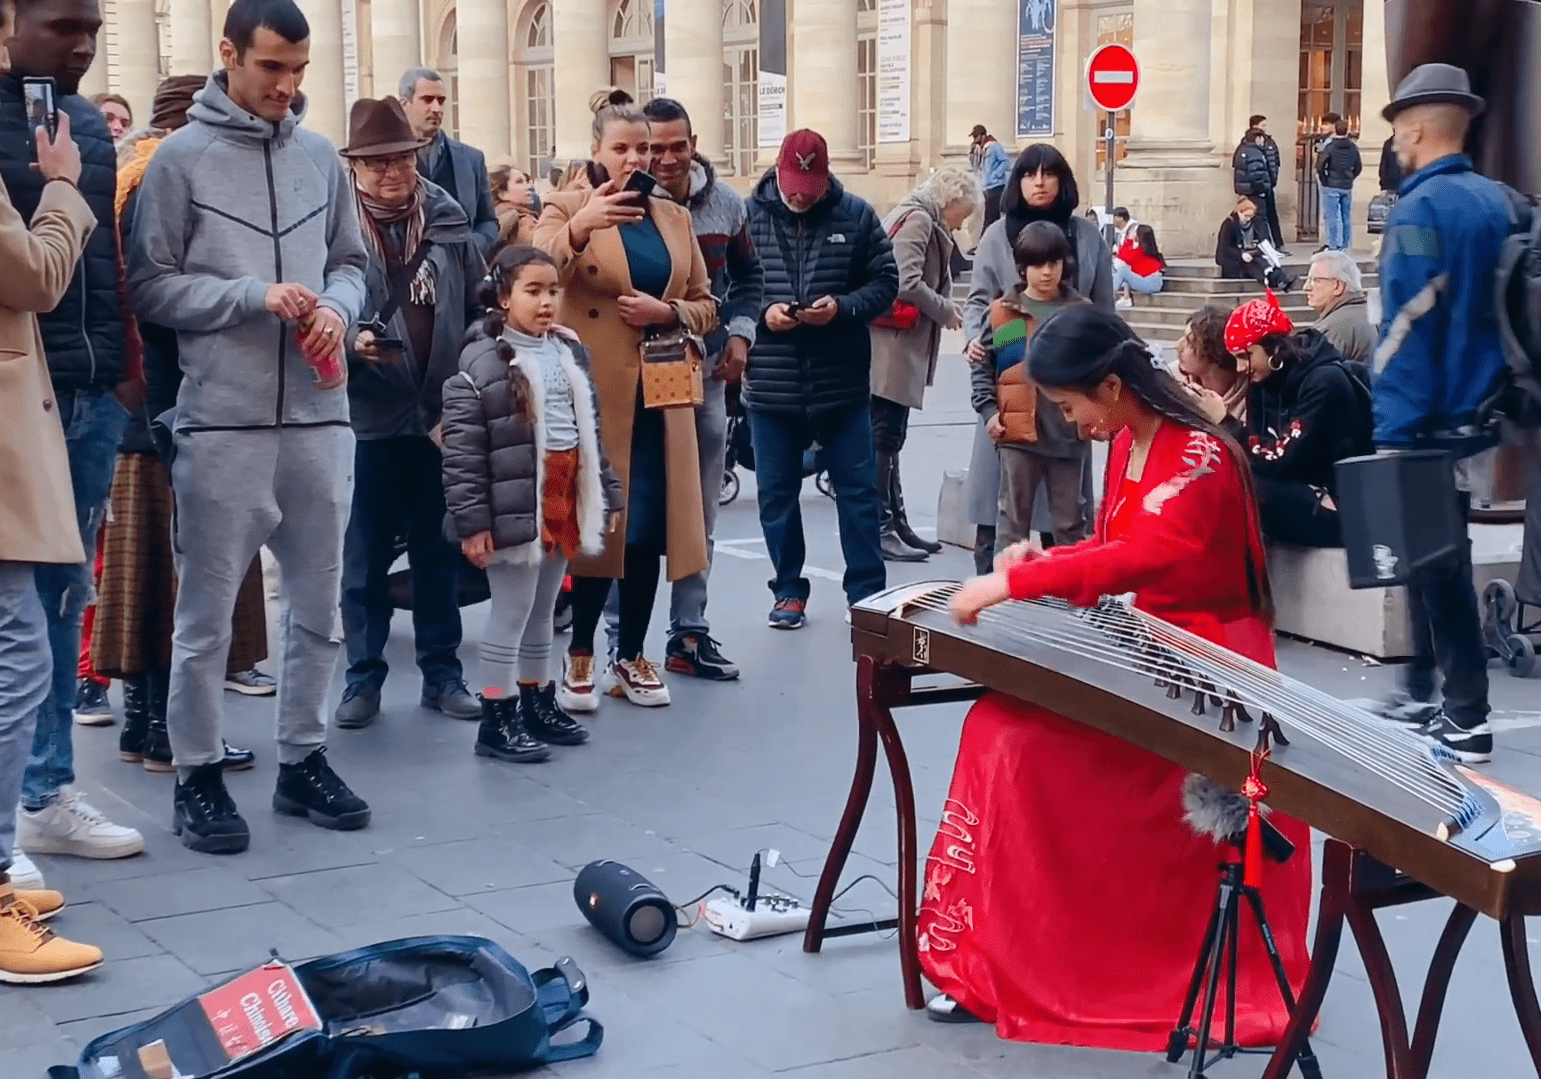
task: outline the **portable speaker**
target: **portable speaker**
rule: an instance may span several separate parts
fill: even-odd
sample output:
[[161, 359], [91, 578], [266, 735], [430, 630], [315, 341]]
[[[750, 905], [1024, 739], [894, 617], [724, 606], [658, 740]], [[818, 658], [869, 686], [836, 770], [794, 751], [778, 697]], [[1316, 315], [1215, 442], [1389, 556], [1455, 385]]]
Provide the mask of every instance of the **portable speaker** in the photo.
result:
[[625, 951], [637, 957], [647, 957], [663, 952], [673, 941], [677, 931], [676, 911], [673, 905], [656, 886], [627, 866], [612, 860], [591, 862], [581, 870], [574, 884], [574, 900], [591, 925]]
[[1336, 463], [1337, 500], [1350, 586], [1355, 589], [1404, 585], [1457, 556], [1467, 540], [1466, 525], [1459, 514], [1453, 459], [1446, 452], [1429, 450], [1350, 458]]

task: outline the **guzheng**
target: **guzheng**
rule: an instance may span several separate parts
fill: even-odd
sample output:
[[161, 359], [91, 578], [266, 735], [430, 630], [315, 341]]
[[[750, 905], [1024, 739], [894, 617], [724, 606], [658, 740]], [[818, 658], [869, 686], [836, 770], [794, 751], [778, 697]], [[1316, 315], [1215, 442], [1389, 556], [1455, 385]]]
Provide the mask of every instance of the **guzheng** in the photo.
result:
[[[1297, 818], [1330, 837], [1323, 854], [1321, 898], [1311, 968], [1284, 1042], [1275, 1053], [1264, 1079], [1282, 1079], [1292, 1065], [1323, 1002], [1345, 923], [1355, 935], [1377, 1003], [1391, 1079], [1421, 1079], [1427, 1072], [1449, 978], [1467, 935], [1479, 912], [1499, 921], [1512, 998], [1537, 1071], [1541, 1076], [1541, 1011], [1530, 975], [1524, 918], [1541, 912], [1541, 803], [1454, 762], [1408, 730], [1114, 599], [1080, 610], [1053, 600], [1005, 603], [983, 612], [976, 626], [958, 626], [947, 608], [957, 583], [931, 582], [890, 589], [853, 606], [849, 617], [857, 665], [858, 743], [855, 779], [813, 902], [804, 950], [818, 952], [825, 938], [897, 926], [907, 1004], [924, 1006], [915, 940], [917, 844], [913, 787], [893, 708], [971, 700], [989, 688], [1018, 697], [1130, 742], [1233, 789], [1240, 789], [1260, 745], [1271, 750], [1261, 769], [1270, 808]], [[830, 904], [870, 796], [879, 744], [889, 764], [898, 819], [898, 917], [861, 925], [826, 927]], [[1412, 1038], [1374, 911], [1443, 896], [1457, 900], [1431, 964]]]

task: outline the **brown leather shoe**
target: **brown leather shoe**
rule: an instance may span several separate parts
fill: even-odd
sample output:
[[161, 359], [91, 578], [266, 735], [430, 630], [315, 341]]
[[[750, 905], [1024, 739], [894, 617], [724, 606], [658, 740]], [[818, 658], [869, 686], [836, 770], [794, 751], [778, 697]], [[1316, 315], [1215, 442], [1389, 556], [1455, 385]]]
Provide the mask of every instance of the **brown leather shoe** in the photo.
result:
[[90, 972], [102, 965], [103, 955], [97, 948], [72, 942], [58, 936], [41, 923], [31, 905], [20, 899], [8, 882], [0, 885], [0, 984], [39, 984], [60, 981]]

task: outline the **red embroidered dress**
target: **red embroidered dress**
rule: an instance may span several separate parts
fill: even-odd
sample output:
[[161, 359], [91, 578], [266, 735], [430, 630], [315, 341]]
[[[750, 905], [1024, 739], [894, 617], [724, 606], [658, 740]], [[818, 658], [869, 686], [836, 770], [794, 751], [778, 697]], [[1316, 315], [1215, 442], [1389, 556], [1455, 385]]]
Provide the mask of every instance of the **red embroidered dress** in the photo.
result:
[[[992, 693], [976, 703], [969, 713], [940, 827], [927, 861], [919, 923], [920, 956], [928, 980], [1007, 1039], [1135, 1051], [1162, 1051], [1177, 1018], [1213, 905], [1221, 850], [1186, 826], [1179, 797], [1186, 771], [1127, 743], [1012, 697]], [[1094, 538], [1017, 567], [1009, 574], [1013, 598], [1061, 597], [1087, 607], [1104, 596], [1134, 592], [1136, 606], [1271, 666], [1275, 662], [1270, 628], [1251, 612], [1245, 552], [1250, 545], [1259, 566], [1264, 557], [1236, 464], [1222, 442], [1167, 421], [1158, 431], [1139, 481], [1125, 477], [1133, 438], [1124, 431], [1111, 448], [1106, 496]], [[1266, 864], [1263, 897], [1286, 967], [1297, 990], [1306, 973], [1311, 871], [1309, 829], [1276, 813], [1271, 819], [1298, 847], [1288, 865]], [[1275, 1044], [1288, 1020], [1250, 912], [1243, 908], [1238, 982], [1238, 1040], [1249, 1047]]]

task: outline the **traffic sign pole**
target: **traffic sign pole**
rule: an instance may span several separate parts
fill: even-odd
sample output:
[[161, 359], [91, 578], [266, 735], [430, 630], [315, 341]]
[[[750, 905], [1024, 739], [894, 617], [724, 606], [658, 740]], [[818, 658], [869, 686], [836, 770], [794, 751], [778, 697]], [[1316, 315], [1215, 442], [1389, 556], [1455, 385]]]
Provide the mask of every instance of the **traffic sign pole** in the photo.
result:
[[1114, 250], [1115, 226], [1113, 222], [1114, 198], [1114, 177], [1116, 161], [1116, 135], [1115, 114], [1111, 112], [1104, 112], [1105, 124], [1105, 203], [1106, 219], [1104, 225], [1104, 238], [1110, 249]]
[[1139, 85], [1139, 65], [1131, 50], [1122, 44], [1106, 44], [1094, 50], [1087, 62], [1085, 79], [1087, 92], [1093, 103], [1103, 111], [1104, 128], [1101, 133], [1105, 151], [1105, 214], [1104, 236], [1111, 249], [1115, 236], [1112, 215], [1114, 207], [1114, 177], [1116, 169], [1116, 115], [1131, 106]]

